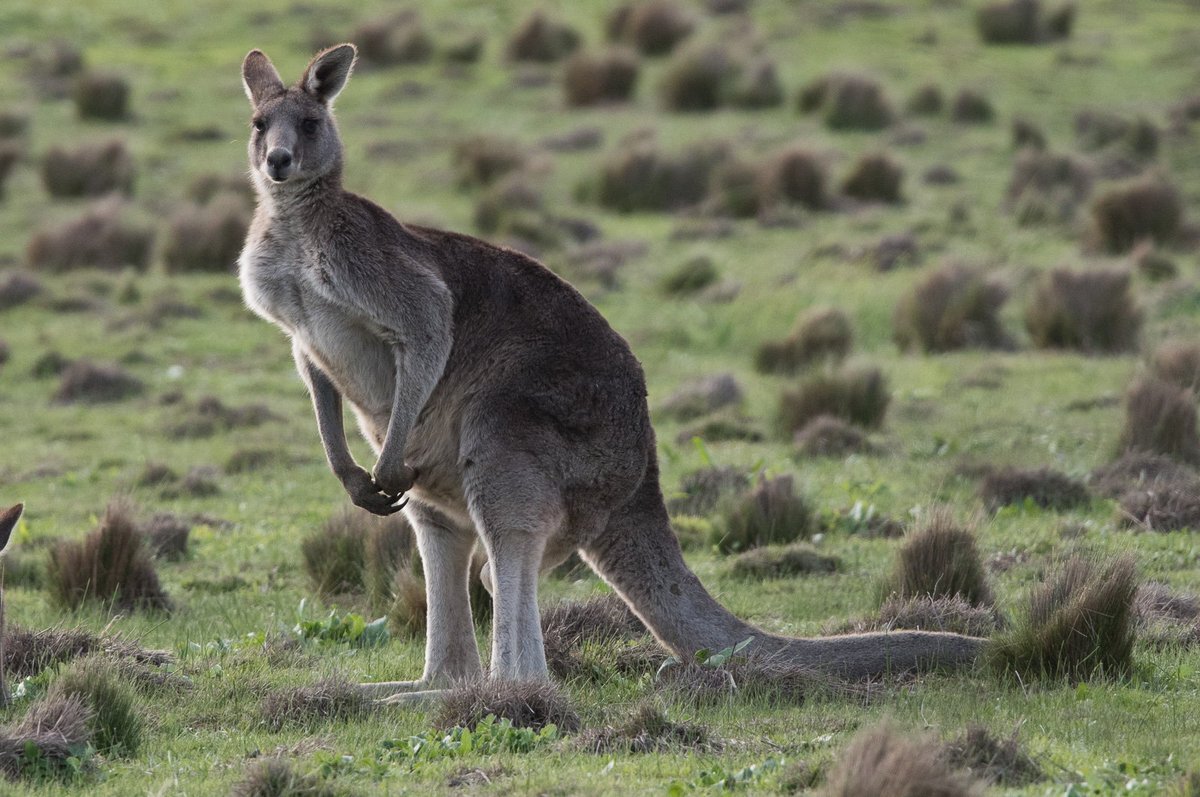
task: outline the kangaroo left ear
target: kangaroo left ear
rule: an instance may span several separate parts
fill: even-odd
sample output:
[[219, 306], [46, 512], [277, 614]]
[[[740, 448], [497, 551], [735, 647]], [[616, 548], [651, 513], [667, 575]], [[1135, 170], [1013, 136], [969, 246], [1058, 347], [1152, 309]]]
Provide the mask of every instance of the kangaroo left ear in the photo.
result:
[[321, 102], [328, 105], [344, 87], [350, 76], [356, 59], [357, 50], [353, 44], [346, 43], [334, 46], [317, 54], [306, 68], [300, 82], [302, 88]]
[[10, 508], [0, 512], [0, 554], [6, 549], [16, 525], [22, 514], [24, 508], [23, 504], [18, 504]]

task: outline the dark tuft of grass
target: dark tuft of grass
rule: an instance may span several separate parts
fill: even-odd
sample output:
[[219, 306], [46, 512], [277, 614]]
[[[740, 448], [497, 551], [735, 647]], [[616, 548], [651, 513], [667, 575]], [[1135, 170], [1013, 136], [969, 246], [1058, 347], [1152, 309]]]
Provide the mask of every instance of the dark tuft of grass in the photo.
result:
[[1016, 214], [1018, 223], [1024, 226], [1051, 222], [1068, 223], [1073, 220], [1079, 207], [1091, 194], [1094, 178], [1092, 168], [1085, 162], [1071, 155], [1048, 152], [1039, 146], [1025, 146], [1017, 156], [1014, 162], [1006, 194], [1006, 204]]
[[577, 53], [567, 62], [563, 74], [563, 84], [567, 105], [574, 107], [583, 107], [606, 103], [622, 102], [631, 99], [637, 84], [639, 69], [637, 58], [629, 51], [622, 49], [615, 49], [600, 53]]
[[507, 719], [516, 727], [539, 730], [550, 724], [567, 733], [575, 732], [581, 727], [578, 714], [553, 683], [546, 681], [504, 681], [487, 679], [457, 685], [447, 692], [435, 714], [434, 725], [437, 729], [444, 731], [457, 727], [472, 729], [487, 716], [494, 716], [498, 719]]
[[41, 699], [31, 705], [21, 720], [14, 726], [0, 729], [0, 771], [11, 778], [36, 777], [46, 774], [48, 768], [52, 774], [67, 774], [71, 772], [69, 759], [79, 760], [90, 740], [91, 710], [79, 696]]
[[668, 296], [691, 295], [700, 291], [716, 282], [720, 275], [712, 258], [705, 255], [698, 255], [683, 262], [673, 271], [666, 275], [660, 282], [660, 290]]
[[95, 653], [101, 653], [111, 659], [128, 661], [137, 666], [159, 667], [172, 661], [170, 654], [164, 651], [150, 650], [120, 636], [100, 636], [83, 629], [66, 629], [56, 628], [33, 631], [17, 627], [10, 627], [5, 630], [4, 643], [4, 671], [14, 678], [20, 679], [35, 676], [47, 668]]
[[1144, 376], [1135, 380], [1126, 393], [1125, 402], [1125, 419], [1118, 445], [1119, 453], [1163, 454], [1190, 463], [1200, 463], [1200, 435], [1197, 430], [1197, 416], [1196, 397], [1191, 391], [1153, 376]]
[[1046, 776], [1041, 767], [1021, 746], [1015, 732], [1010, 736], [1001, 738], [993, 734], [984, 726], [971, 724], [960, 735], [945, 745], [944, 753], [949, 764], [955, 768], [967, 770], [990, 784], [1008, 787], [1021, 787], [1044, 780]]
[[1039, 0], [990, 0], [978, 8], [976, 14], [976, 27], [983, 42], [987, 44], [1002, 45], [1030, 45], [1039, 43], [1043, 37], [1041, 17], [1041, 8]]
[[358, 510], [344, 509], [337, 514], [326, 520], [322, 527], [303, 538], [301, 548], [305, 569], [315, 590], [321, 595], [327, 597], [345, 593], [363, 592], [365, 586], [367, 526]]
[[617, 8], [609, 18], [607, 23], [609, 39], [626, 42], [646, 56], [659, 56], [669, 54], [680, 43], [691, 35], [696, 26], [696, 20], [689, 9], [675, 0], [640, 0]]
[[781, 429], [790, 437], [820, 416], [833, 416], [868, 429], [877, 428], [882, 425], [891, 397], [886, 378], [880, 369], [875, 367], [857, 367], [831, 372], [814, 374], [802, 380], [796, 389], [783, 392], [780, 399], [779, 414]]
[[684, 475], [677, 493], [668, 497], [667, 505], [671, 515], [705, 516], [717, 509], [722, 502], [746, 490], [751, 484], [749, 477], [744, 469], [728, 466], [713, 466], [690, 472]]
[[1067, 510], [1086, 505], [1090, 500], [1090, 493], [1084, 484], [1050, 468], [1020, 469], [1012, 467], [988, 471], [980, 483], [979, 494], [989, 511], [994, 512], [1005, 506], [1023, 503], [1029, 501], [1042, 508], [1058, 511]]
[[1127, 271], [1113, 270], [1074, 271], [1067, 269], [1054, 269], [1039, 280], [1025, 312], [1025, 324], [1035, 346], [1041, 348], [1074, 349], [1093, 354], [1113, 354], [1137, 349], [1143, 315], [1132, 294], [1130, 275]]
[[142, 271], [148, 266], [154, 238], [153, 230], [132, 219], [123, 203], [113, 198], [96, 203], [75, 219], [40, 229], [31, 236], [26, 246], [25, 259], [30, 267], [52, 273], [60, 273], [75, 269], [88, 267], [115, 270], [131, 267]]
[[55, 404], [96, 404], [120, 401], [142, 395], [146, 389], [144, 383], [122, 368], [114, 364], [100, 364], [85, 360], [78, 360], [66, 366], [61, 374], [59, 384], [52, 398]]
[[713, 738], [710, 731], [703, 725], [673, 722], [660, 708], [648, 704], [640, 707], [617, 726], [609, 726], [587, 732], [579, 739], [579, 748], [591, 754], [634, 754], [679, 752], [698, 753], [709, 753], [721, 750], [721, 743]]
[[1165, 455], [1140, 453], [1123, 454], [1112, 462], [1093, 471], [1090, 484], [1097, 493], [1112, 498], [1118, 498], [1128, 491], [1140, 489], [1152, 489], [1172, 483], [1192, 481], [1198, 478], [1197, 472], [1178, 460]]
[[422, 25], [419, 14], [409, 9], [398, 13], [362, 23], [354, 30], [353, 38], [358, 48], [358, 56], [366, 66], [379, 68], [426, 63], [433, 57], [435, 48], [432, 38]]
[[724, 47], [718, 44], [704, 44], [685, 48], [671, 58], [658, 85], [659, 99], [666, 110], [681, 112], [697, 112], [714, 110], [724, 104], [729, 87], [736, 77], [738, 66], [732, 54]]
[[902, 350], [920, 349], [928, 354], [972, 347], [1006, 349], [1013, 347], [1012, 340], [1003, 327], [998, 315], [1008, 297], [1007, 289], [978, 270], [958, 264], [950, 264], [931, 272], [916, 284], [897, 304], [893, 317], [893, 338]]
[[985, 95], [975, 90], [963, 89], [956, 94], [950, 106], [950, 116], [953, 121], [964, 124], [986, 124], [993, 121], [996, 114], [991, 102]]
[[875, 448], [867, 437], [861, 430], [841, 419], [830, 415], [821, 415], [811, 420], [794, 435], [794, 442], [799, 452], [808, 456], [835, 457], [844, 457], [852, 454], [873, 452]]
[[269, 692], [262, 700], [260, 712], [264, 722], [271, 730], [278, 731], [287, 726], [312, 727], [319, 724], [348, 721], [365, 717], [372, 709], [372, 703], [358, 686], [342, 677], [332, 676], [321, 680], [310, 686], [283, 688]]
[[1126, 253], [1143, 240], [1151, 240], [1159, 244], [1170, 243], [1181, 228], [1184, 210], [1182, 195], [1174, 185], [1159, 176], [1145, 176], [1112, 187], [1096, 197], [1091, 207], [1093, 226], [1099, 245], [1109, 253]]
[[778, 67], [774, 61], [764, 57], [760, 57], [753, 59], [741, 59], [735, 77], [726, 90], [726, 102], [733, 107], [748, 110], [754, 110], [777, 107], [783, 104], [785, 100], [784, 90], [778, 74]]
[[865, 154], [857, 160], [843, 181], [841, 188], [843, 193], [848, 197], [865, 202], [898, 203], [902, 201], [902, 188], [904, 169], [895, 159], [885, 153]]
[[44, 292], [44, 287], [41, 281], [32, 275], [21, 271], [13, 271], [8, 273], [6, 278], [0, 282], [0, 311], [7, 310], [25, 303]]
[[195, 206], [178, 211], [168, 225], [162, 252], [163, 263], [168, 273], [230, 273], [235, 269], [238, 256], [245, 241], [249, 216], [244, 202], [238, 195], [226, 194], [219, 196], [204, 206]]
[[1145, 530], [1163, 532], [1186, 530], [1200, 530], [1200, 479], [1193, 479], [1189, 481], [1181, 480], [1162, 483], [1148, 488], [1130, 490], [1120, 495], [1119, 506], [1125, 525], [1133, 525]]
[[940, 87], [935, 84], [926, 84], [921, 86], [910, 96], [905, 105], [905, 109], [908, 114], [915, 116], [935, 116], [941, 114], [945, 105], [943, 93]]
[[660, 415], [686, 422], [728, 407], [735, 407], [741, 404], [744, 398], [744, 393], [738, 381], [730, 373], [721, 373], [695, 379], [682, 385], [658, 406], [658, 411]]
[[69, 198], [95, 196], [116, 192], [128, 195], [133, 191], [135, 172], [132, 156], [123, 141], [116, 139], [105, 142], [84, 144], [70, 150], [57, 146], [50, 148], [42, 159], [41, 170], [43, 185], [51, 196], [58, 198]]
[[51, 550], [48, 571], [51, 593], [57, 602], [67, 608], [77, 608], [90, 599], [110, 603], [117, 610], [130, 611], [139, 609], [170, 610], [171, 602], [160, 583], [149, 552], [132, 516], [132, 508], [125, 502], [117, 500], [110, 503], [98, 528], [79, 541], [63, 541]]
[[1048, 143], [1046, 136], [1040, 127], [1031, 121], [1022, 117], [1017, 117], [1012, 120], [1011, 127], [1011, 132], [1013, 147], [1018, 150], [1028, 148], [1034, 151], [1044, 151]]
[[273, 756], [252, 762], [247, 768], [242, 778], [234, 784], [230, 792], [230, 797], [339, 797], [339, 792], [314, 775], [305, 774], [297, 771], [293, 763], [284, 758]]
[[920, 595], [905, 599], [893, 595], [884, 601], [877, 614], [870, 617], [831, 627], [826, 632], [837, 634], [901, 630], [917, 630], [954, 633], [977, 637], [989, 637], [996, 632], [998, 620], [996, 612], [992, 608], [972, 605], [961, 596], [939, 597]]
[[1153, 372], [1161, 379], [1200, 395], [1200, 342], [1182, 339], [1170, 339], [1159, 345], [1152, 354], [1151, 365]]
[[539, 9], [528, 15], [511, 35], [506, 46], [506, 54], [510, 60], [549, 63], [558, 61], [568, 56], [578, 48], [582, 40], [579, 34], [574, 28]]
[[880, 592], [881, 603], [892, 595], [904, 599], [922, 596], [941, 598], [961, 597], [973, 606], [991, 607], [995, 601], [976, 543], [975, 535], [955, 522], [947, 511], [934, 511], [920, 530], [909, 534], [898, 552], [891, 574], [883, 582]]
[[836, 308], [816, 307], [808, 310], [799, 317], [788, 337], [779, 341], [771, 341], [760, 345], [755, 355], [755, 367], [759, 372], [792, 375], [807, 367], [817, 364], [841, 363], [850, 352], [853, 342], [853, 327], [847, 313]]
[[707, 197], [714, 171], [730, 157], [728, 147], [721, 143], [706, 142], [692, 145], [677, 154], [663, 153], [652, 139], [644, 138], [625, 142], [603, 159], [594, 197], [601, 206], [623, 213], [639, 211], [674, 211], [698, 205]]
[[969, 773], [956, 769], [947, 762], [939, 745], [925, 737], [901, 730], [885, 722], [862, 731], [851, 740], [830, 772], [826, 783], [820, 793], [826, 797], [874, 797], [885, 794], [901, 797], [972, 797], [983, 794], [983, 784], [976, 781]]
[[461, 141], [455, 146], [452, 159], [459, 185], [465, 187], [490, 185], [511, 172], [518, 170], [526, 164], [528, 155], [522, 146], [514, 140], [487, 135], [479, 135]]
[[1014, 674], [1025, 682], [1037, 678], [1063, 679], [1078, 682], [1100, 677], [1112, 678], [1126, 676], [1131, 669], [1134, 638], [1133, 601], [1139, 585], [1132, 556], [1126, 555], [1105, 562], [1080, 554], [1070, 557], [1031, 592], [1026, 613], [1007, 634], [996, 640], [986, 649], [985, 656], [994, 670], [1005, 675]]
[[791, 476], [781, 476], [770, 479], [760, 475], [758, 482], [750, 492], [728, 502], [720, 520], [712, 527], [710, 543], [723, 554], [745, 551], [762, 546], [791, 543], [811, 536], [815, 529], [814, 513], [805, 499], [795, 493], [794, 482]]
[[758, 580], [788, 578], [808, 575], [833, 573], [841, 568], [841, 560], [837, 557], [821, 553], [811, 545], [806, 543], [793, 543], [782, 547], [774, 546], [754, 548], [737, 556], [732, 565], [730, 572], [737, 577]]
[[798, 205], [811, 210], [822, 210], [828, 205], [825, 169], [820, 157], [813, 151], [801, 145], [793, 145], [782, 150], [766, 160], [759, 169], [758, 181], [759, 205], [768, 206], [781, 203]]
[[79, 698], [90, 710], [90, 735], [96, 749], [106, 755], [129, 757], [136, 755], [142, 740], [144, 725], [134, 692], [121, 670], [110, 658], [92, 655], [75, 661], [52, 684], [47, 696], [49, 701]]
[[205, 438], [220, 432], [227, 432], [244, 428], [252, 428], [279, 418], [265, 404], [254, 403], [233, 407], [227, 405], [216, 396], [205, 395], [191, 405], [181, 408], [173, 417], [166, 427], [166, 435], [173, 439]]
[[105, 121], [120, 121], [129, 117], [130, 83], [123, 77], [115, 73], [88, 71], [76, 77], [73, 93], [73, 97], [77, 113], [83, 119], [97, 119]]
[[887, 127], [894, 121], [895, 113], [880, 84], [871, 77], [855, 74], [831, 74], [817, 79], [803, 88], [799, 94], [797, 104], [802, 113], [820, 112], [825, 123], [830, 129], [840, 131], [876, 131]]

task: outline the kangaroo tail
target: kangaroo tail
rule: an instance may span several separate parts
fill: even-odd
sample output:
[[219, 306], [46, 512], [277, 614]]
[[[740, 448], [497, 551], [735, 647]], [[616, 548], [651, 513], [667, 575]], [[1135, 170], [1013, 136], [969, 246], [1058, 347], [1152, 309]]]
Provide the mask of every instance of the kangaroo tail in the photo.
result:
[[735, 617], [710, 595], [686, 564], [666, 512], [658, 482], [657, 467], [653, 461], [642, 484], [628, 503], [614, 512], [606, 529], [582, 550], [583, 556], [605, 581], [610, 584], [662, 644], [686, 662], [699, 650], [719, 651], [754, 636], [754, 642], [746, 648], [747, 656], [792, 664], [816, 672], [857, 680], [918, 670], [967, 666], [977, 658], [986, 640], [949, 633], [906, 631], [857, 634], [817, 638], [788, 638], [771, 635]]

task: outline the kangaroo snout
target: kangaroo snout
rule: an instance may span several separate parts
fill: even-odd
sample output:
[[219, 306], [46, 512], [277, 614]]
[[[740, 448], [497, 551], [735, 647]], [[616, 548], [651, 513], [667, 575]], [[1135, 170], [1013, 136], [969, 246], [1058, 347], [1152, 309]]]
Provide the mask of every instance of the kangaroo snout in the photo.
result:
[[279, 182], [286, 180], [291, 170], [293, 159], [291, 151], [282, 147], [276, 147], [267, 154], [266, 160], [268, 176], [273, 180]]

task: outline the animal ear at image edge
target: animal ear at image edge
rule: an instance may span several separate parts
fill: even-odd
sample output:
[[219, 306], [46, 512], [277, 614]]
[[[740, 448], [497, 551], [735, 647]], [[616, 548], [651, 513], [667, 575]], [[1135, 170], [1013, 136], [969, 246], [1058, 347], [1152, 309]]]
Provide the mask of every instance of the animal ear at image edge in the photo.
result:
[[254, 106], [258, 106], [263, 100], [284, 92], [285, 88], [278, 72], [268, 57], [260, 50], [256, 49], [249, 52], [243, 61], [242, 70], [243, 86], [250, 103]]
[[7, 549], [9, 542], [24, 509], [24, 505], [19, 503], [12, 507], [0, 512], [0, 553]]
[[303, 89], [325, 104], [330, 104], [344, 87], [350, 76], [356, 61], [357, 49], [353, 44], [343, 43], [322, 51], [314, 57], [304, 71], [300, 84]]

